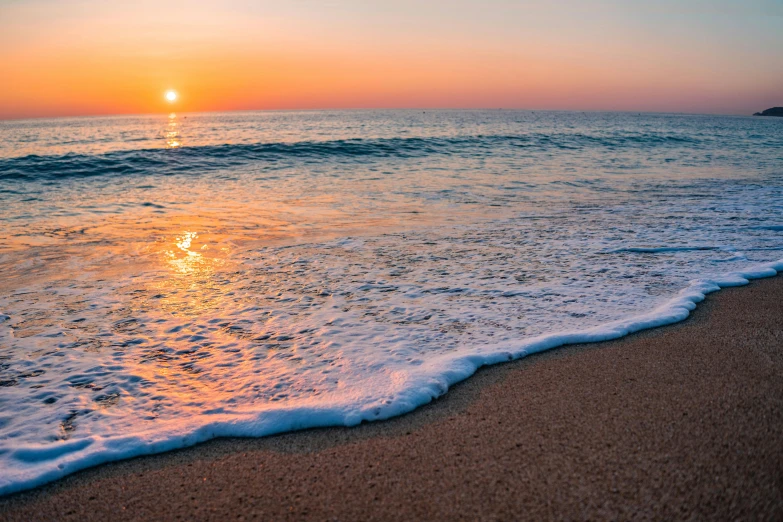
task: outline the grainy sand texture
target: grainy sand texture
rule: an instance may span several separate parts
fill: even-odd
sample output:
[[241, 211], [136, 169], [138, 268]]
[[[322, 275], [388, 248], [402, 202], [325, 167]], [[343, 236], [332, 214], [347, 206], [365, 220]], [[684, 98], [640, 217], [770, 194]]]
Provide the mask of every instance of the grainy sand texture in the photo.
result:
[[711, 295], [685, 323], [605, 343], [569, 347], [483, 370], [434, 403], [401, 418], [349, 428], [321, 429], [260, 439], [218, 440], [185, 450], [101, 466], [34, 490], [0, 499], [0, 520], [375, 520], [708, 519], [783, 519], [783, 277], [777, 277]]

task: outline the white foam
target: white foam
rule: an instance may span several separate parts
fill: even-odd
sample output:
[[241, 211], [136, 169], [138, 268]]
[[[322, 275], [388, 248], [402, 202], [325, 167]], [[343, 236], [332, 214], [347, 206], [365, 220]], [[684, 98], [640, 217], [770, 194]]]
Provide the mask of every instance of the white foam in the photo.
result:
[[[476, 354], [445, 353], [430, 358], [416, 367], [396, 374], [396, 379], [384, 380], [378, 389], [369, 388], [348, 393], [333, 393], [312, 405], [266, 405], [257, 412], [230, 411], [224, 408], [156, 423], [153, 429], [125, 434], [121, 432], [89, 435], [73, 440], [35, 444], [4, 444], [0, 450], [4, 472], [0, 480], [0, 494], [7, 494], [36, 486], [97, 464], [185, 447], [217, 437], [256, 437], [309, 428], [333, 426], [353, 426], [361, 422], [385, 419], [408, 412], [444, 394], [454, 384], [469, 377], [480, 367], [519, 358], [568, 344], [597, 342], [616, 339], [641, 330], [675, 323], [683, 320], [707, 294], [725, 287], [747, 284], [750, 279], [774, 276], [783, 268], [783, 261], [760, 264], [709, 279], [698, 279], [651, 311], [581, 330], [552, 332], [528, 338], [506, 340]], [[389, 368], [382, 373], [396, 373]]]

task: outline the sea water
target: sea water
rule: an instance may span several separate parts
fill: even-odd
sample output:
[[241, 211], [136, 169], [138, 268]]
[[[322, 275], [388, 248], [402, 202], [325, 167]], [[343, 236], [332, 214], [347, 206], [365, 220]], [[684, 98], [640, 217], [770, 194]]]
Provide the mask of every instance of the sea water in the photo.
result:
[[562, 113], [499, 111], [371, 111], [186, 114], [0, 122], [0, 494], [28, 488], [98, 463], [186, 446], [218, 436], [259, 436], [316, 426], [351, 425], [405, 413], [432, 400], [480, 367], [566, 344], [616, 338], [640, 329], [680, 321], [708, 292], [783, 270], [783, 119], [665, 114]]

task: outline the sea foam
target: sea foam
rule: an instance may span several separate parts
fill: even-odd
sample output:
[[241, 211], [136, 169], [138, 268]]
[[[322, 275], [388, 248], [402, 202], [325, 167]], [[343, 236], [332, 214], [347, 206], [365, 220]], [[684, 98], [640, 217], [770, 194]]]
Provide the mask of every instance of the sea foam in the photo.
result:
[[709, 280], [698, 280], [671, 299], [650, 312], [580, 331], [550, 333], [494, 347], [497, 351], [476, 355], [440, 355], [408, 374], [403, 385], [396, 393], [393, 400], [380, 402], [372, 397], [337, 399], [321, 406], [267, 407], [258, 413], [232, 414], [221, 412], [207, 412], [185, 421], [171, 421], [150, 431], [126, 435], [87, 436], [78, 440], [0, 449], [0, 455], [5, 473], [0, 479], [0, 496], [37, 486], [83, 469], [108, 462], [183, 448], [218, 437], [259, 437], [310, 428], [357, 425], [361, 422], [383, 420], [409, 412], [445, 394], [450, 387], [474, 374], [480, 367], [513, 360], [569, 344], [590, 343], [617, 339], [641, 330], [672, 324], [684, 320], [707, 295], [722, 288], [746, 285], [750, 280], [774, 276], [783, 269], [783, 259], [776, 262], [757, 266]]

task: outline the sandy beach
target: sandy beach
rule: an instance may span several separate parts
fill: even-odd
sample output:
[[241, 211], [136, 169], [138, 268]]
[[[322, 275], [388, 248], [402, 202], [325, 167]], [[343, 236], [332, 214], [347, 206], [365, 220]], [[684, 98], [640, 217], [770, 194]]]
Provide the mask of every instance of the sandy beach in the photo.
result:
[[610, 342], [569, 347], [482, 370], [437, 401], [401, 418], [352, 428], [321, 429], [261, 439], [216, 440], [190, 449], [101, 466], [37, 489], [0, 499], [1, 520], [355, 520], [432, 519], [500, 520], [527, 519], [780, 519], [783, 515], [783, 287], [783, 278], [777, 277], [713, 294], [685, 322]]

